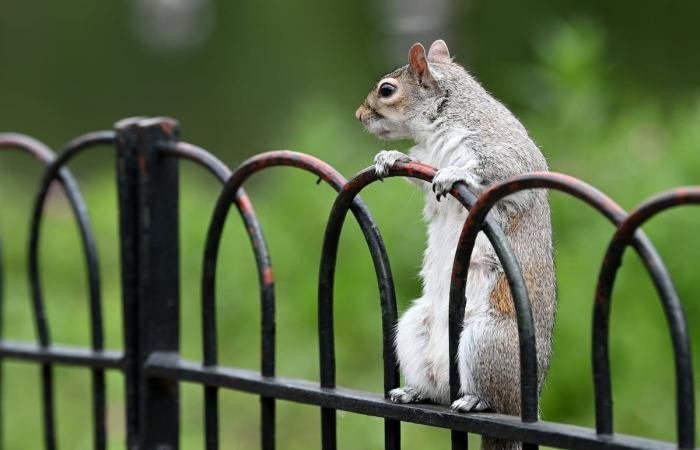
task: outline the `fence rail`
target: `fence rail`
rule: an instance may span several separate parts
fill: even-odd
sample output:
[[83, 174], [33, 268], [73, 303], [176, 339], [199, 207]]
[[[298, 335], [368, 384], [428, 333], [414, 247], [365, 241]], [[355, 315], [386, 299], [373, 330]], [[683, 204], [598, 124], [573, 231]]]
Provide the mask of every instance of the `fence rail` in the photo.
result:
[[[529, 449], [542, 445], [574, 449], [689, 449], [695, 446], [694, 392], [690, 342], [681, 302], [663, 262], [648, 238], [638, 229], [648, 220], [669, 208], [700, 203], [700, 187], [681, 188], [651, 198], [629, 214], [601, 192], [576, 178], [551, 172], [526, 174], [492, 185], [478, 197], [458, 183], [450, 193], [471, 211], [461, 234], [453, 268], [449, 307], [450, 385], [452, 397], [458, 396], [459, 382], [456, 353], [464, 315], [466, 278], [477, 232], [484, 231], [502, 263], [514, 300], [520, 341], [521, 417], [482, 413], [457, 413], [444, 406], [420, 404], [398, 405], [389, 401], [386, 393], [399, 385], [398, 365], [393, 345], [397, 311], [391, 268], [379, 230], [359, 192], [378, 179], [370, 166], [348, 181], [327, 163], [306, 154], [289, 151], [266, 152], [245, 160], [234, 172], [207, 150], [179, 140], [179, 124], [174, 119], [136, 117], [118, 121], [112, 130], [89, 133], [72, 140], [58, 155], [32, 137], [11, 133], [0, 133], [0, 149], [25, 151], [46, 166], [31, 218], [28, 268], [36, 343], [14, 342], [2, 338], [3, 265], [0, 259], [0, 362], [9, 359], [32, 361], [40, 366], [44, 446], [48, 450], [57, 448], [53, 366], [62, 364], [83, 367], [92, 372], [92, 417], [95, 450], [106, 449], [106, 420], [105, 369], [122, 372], [125, 384], [126, 445], [127, 449], [179, 449], [179, 383], [192, 382], [203, 386], [205, 431], [203, 442], [207, 450], [219, 449], [219, 389], [232, 389], [261, 396], [261, 448], [275, 449], [275, 404], [278, 399], [321, 407], [321, 449], [336, 449], [336, 411], [341, 410], [385, 419], [385, 449], [397, 450], [401, 448], [400, 422], [410, 422], [452, 430], [452, 449], [465, 449], [467, 432], [521, 442]], [[599, 273], [593, 316], [593, 352], [596, 430], [538, 420], [537, 369], [534, 330], [526, 286], [519, 266], [502, 231], [487, 213], [499, 200], [518, 191], [543, 188], [558, 190], [580, 199], [609, 219], [616, 227]], [[262, 228], [242, 186], [253, 174], [275, 166], [293, 167], [312, 173], [337, 192], [324, 235], [318, 285], [318, 340], [320, 360], [320, 383], [275, 376], [275, 287], [271, 261]], [[653, 281], [663, 307], [672, 341], [676, 376], [677, 440], [675, 444], [614, 433], [609, 352], [609, 316], [612, 290], [625, 247], [636, 249]], [[336, 260], [342, 227], [349, 211], [359, 224], [371, 254], [379, 292], [384, 369], [384, 396], [336, 387], [333, 297]], [[53, 345], [39, 275], [38, 254], [42, 215], [51, 182], [58, 181], [65, 192], [78, 224], [87, 270], [92, 344], [88, 349]], [[244, 223], [256, 259], [261, 305], [261, 364], [259, 372], [218, 366], [215, 294], [217, 259], [223, 228], [234, 203]], [[66, 166], [76, 155], [97, 148], [116, 150], [122, 284], [123, 352], [105, 351], [97, 246], [79, 188]], [[201, 290], [203, 362], [184, 361], [179, 354], [179, 193], [178, 168], [181, 158], [200, 164], [223, 184], [209, 224], [202, 265]], [[387, 176], [432, 180], [436, 170], [420, 163], [396, 163]]]

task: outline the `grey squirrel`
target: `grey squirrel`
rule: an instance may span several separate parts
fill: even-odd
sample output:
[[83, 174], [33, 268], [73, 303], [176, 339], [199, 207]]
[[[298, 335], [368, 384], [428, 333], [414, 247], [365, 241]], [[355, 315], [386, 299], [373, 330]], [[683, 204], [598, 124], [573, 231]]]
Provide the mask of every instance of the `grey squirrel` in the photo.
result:
[[[426, 195], [424, 216], [428, 224], [428, 238], [421, 273], [423, 293], [399, 319], [396, 336], [396, 350], [406, 386], [390, 391], [390, 399], [399, 403], [430, 401], [449, 405], [448, 308], [451, 270], [459, 235], [468, 212], [448, 194], [455, 182], [464, 182], [477, 196], [491, 183], [522, 173], [548, 170], [545, 159], [522, 125], [505, 106], [494, 98], [461, 66], [453, 62], [445, 42], [437, 39], [426, 53], [421, 43], [414, 44], [409, 51], [409, 63], [381, 77], [356, 112], [356, 116], [370, 132], [386, 140], [411, 139], [416, 142], [409, 155], [393, 150], [379, 152], [374, 159], [376, 173], [381, 179], [395, 162], [417, 160], [438, 168], [431, 186], [418, 180]], [[520, 415], [519, 346], [514, 306], [503, 270], [487, 238], [480, 232], [472, 257], [467, 284], [464, 330], [460, 338], [458, 358], [462, 396], [450, 406], [464, 412], [489, 410], [512, 415]], [[540, 390], [550, 361], [552, 331], [555, 314], [555, 282], [550, 211], [547, 191], [533, 190], [512, 195], [500, 202], [490, 213], [503, 229], [522, 268], [529, 294], [535, 326]], [[482, 447], [486, 449], [518, 449], [520, 444], [484, 437]]]

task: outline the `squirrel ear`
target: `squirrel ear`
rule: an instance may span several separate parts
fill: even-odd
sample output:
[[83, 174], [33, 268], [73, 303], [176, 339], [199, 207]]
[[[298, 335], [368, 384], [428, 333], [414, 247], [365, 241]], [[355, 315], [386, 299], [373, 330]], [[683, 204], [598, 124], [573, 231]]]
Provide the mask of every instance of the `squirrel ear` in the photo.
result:
[[409, 50], [409, 63], [412, 70], [419, 78], [422, 84], [429, 85], [432, 83], [433, 79], [428, 63], [423, 45], [419, 43], [414, 43]]
[[438, 39], [432, 43], [429, 49], [427, 60], [432, 61], [446, 63], [451, 62], [451, 57], [447, 45], [444, 40]]

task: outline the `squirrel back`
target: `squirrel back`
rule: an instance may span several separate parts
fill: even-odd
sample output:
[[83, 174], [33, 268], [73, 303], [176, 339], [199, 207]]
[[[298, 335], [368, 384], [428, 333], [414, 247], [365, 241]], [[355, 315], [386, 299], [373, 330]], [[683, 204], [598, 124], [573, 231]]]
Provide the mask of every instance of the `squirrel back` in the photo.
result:
[[[407, 402], [428, 398], [440, 403], [449, 402], [447, 339], [447, 310], [452, 263], [459, 235], [468, 212], [447, 194], [455, 182], [464, 182], [477, 196], [492, 183], [523, 173], [547, 170], [546, 160], [523, 126], [506, 107], [492, 96], [461, 66], [453, 61], [445, 43], [440, 40], [432, 44], [427, 55], [422, 45], [416, 44], [409, 50], [409, 63], [390, 72], [378, 81], [357, 110], [356, 115], [369, 131], [384, 139], [413, 139], [416, 144], [407, 155], [394, 151], [382, 151], [375, 157], [375, 168], [380, 177], [396, 161], [416, 160], [435, 166], [438, 170], [431, 184], [420, 182], [426, 194], [425, 216], [428, 222], [428, 241], [422, 266], [423, 294], [402, 316], [397, 329], [397, 352], [407, 386], [391, 392], [394, 401]], [[454, 403], [453, 408], [464, 411], [490, 409], [509, 414], [520, 414], [518, 333], [513, 303], [503, 270], [488, 240], [480, 233], [472, 256], [467, 284], [465, 322], [458, 355], [463, 398]], [[528, 290], [535, 323], [540, 388], [549, 363], [555, 310], [555, 283], [550, 212], [547, 191], [531, 190], [508, 196], [489, 213], [501, 226], [521, 266]], [[495, 444], [489, 448], [504, 448], [508, 446]]]

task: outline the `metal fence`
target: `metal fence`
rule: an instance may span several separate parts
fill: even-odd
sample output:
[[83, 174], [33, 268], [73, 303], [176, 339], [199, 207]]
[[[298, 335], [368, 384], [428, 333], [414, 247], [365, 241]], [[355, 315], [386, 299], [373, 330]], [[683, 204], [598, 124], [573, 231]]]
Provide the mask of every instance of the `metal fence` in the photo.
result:
[[[349, 210], [359, 224], [371, 254], [378, 285], [382, 326], [385, 393], [399, 385], [399, 372], [393, 342], [397, 311], [392, 275], [382, 238], [370, 212], [357, 194], [378, 179], [370, 166], [348, 181], [326, 163], [311, 156], [291, 151], [266, 152], [245, 160], [233, 173], [209, 151], [178, 140], [178, 122], [169, 118], [136, 118], [118, 121], [113, 130], [89, 133], [71, 141], [58, 155], [31, 137], [10, 133], [0, 134], [0, 149], [24, 150], [46, 167], [33, 209], [29, 250], [29, 274], [36, 343], [16, 342], [0, 338], [0, 360], [13, 359], [32, 361], [41, 367], [41, 380], [44, 446], [50, 450], [56, 448], [53, 366], [60, 365], [82, 366], [92, 372], [92, 417], [95, 449], [106, 448], [105, 370], [122, 372], [125, 384], [127, 449], [179, 449], [179, 382], [191, 382], [203, 385], [205, 433], [203, 445], [209, 450], [219, 448], [218, 390], [231, 389], [261, 396], [261, 448], [275, 449], [275, 403], [282, 400], [317, 406], [321, 414], [321, 449], [336, 449], [336, 410], [384, 418], [385, 449], [400, 449], [400, 422], [409, 422], [452, 430], [452, 449], [465, 449], [467, 432], [522, 442], [527, 449], [540, 445], [576, 449], [638, 449], [695, 448], [694, 392], [689, 336], [680, 300], [661, 258], [639, 227], [652, 217], [672, 207], [700, 203], [700, 187], [683, 188], [654, 196], [629, 214], [597, 189], [575, 178], [553, 172], [525, 174], [490, 186], [478, 199], [462, 185], [456, 185], [451, 194], [471, 211], [460, 238], [453, 268], [449, 312], [450, 380], [452, 398], [458, 396], [459, 382], [455, 356], [464, 315], [466, 278], [476, 234], [484, 230], [502, 263], [513, 296], [519, 331], [522, 417], [485, 413], [460, 413], [443, 406], [424, 404], [394, 404], [384, 395], [336, 387], [333, 303], [334, 277], [340, 234]], [[518, 264], [500, 227], [487, 216], [490, 209], [502, 198], [524, 189], [556, 189], [577, 198], [605, 216], [616, 228], [600, 270], [593, 311], [593, 354], [596, 430], [539, 420], [534, 330], [526, 287]], [[337, 192], [324, 236], [318, 284], [318, 340], [320, 359], [320, 383], [275, 376], [275, 295], [273, 273], [263, 231], [242, 185], [251, 175], [274, 166], [294, 167], [314, 174]], [[672, 340], [676, 374], [677, 444], [614, 433], [608, 337], [611, 292], [625, 247], [632, 246], [640, 256], [658, 292]], [[91, 348], [54, 346], [45, 313], [38, 263], [40, 225], [48, 188], [56, 179], [64, 189], [78, 224], [87, 268], [91, 325]], [[245, 225], [256, 260], [260, 288], [262, 360], [260, 372], [218, 366], [215, 291], [217, 258], [223, 226], [234, 203]], [[103, 144], [115, 147], [119, 209], [123, 322], [123, 352], [105, 350], [97, 251], [84, 200], [66, 165], [80, 153]], [[206, 169], [223, 184], [208, 230], [202, 266], [201, 287], [203, 362], [185, 360], [179, 356], [179, 318], [178, 167], [180, 159], [191, 160]], [[396, 163], [388, 176], [431, 180], [436, 170], [420, 163]], [[3, 272], [0, 266], [0, 294]]]

